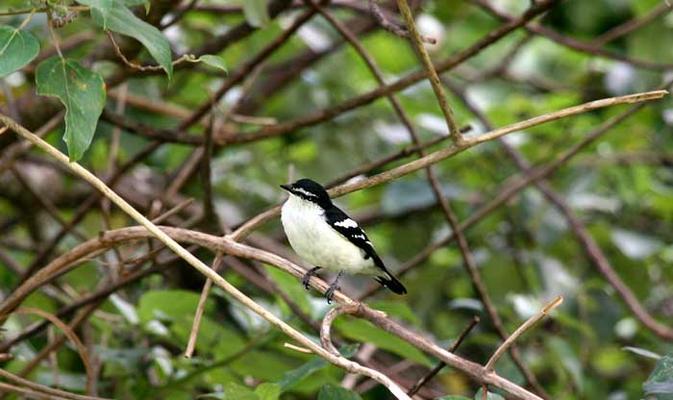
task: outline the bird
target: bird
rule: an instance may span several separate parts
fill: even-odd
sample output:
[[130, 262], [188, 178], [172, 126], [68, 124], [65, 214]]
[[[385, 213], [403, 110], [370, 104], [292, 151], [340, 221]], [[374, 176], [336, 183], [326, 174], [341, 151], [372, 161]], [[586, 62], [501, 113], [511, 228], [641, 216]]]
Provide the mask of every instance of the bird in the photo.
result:
[[323, 268], [337, 272], [336, 278], [325, 293], [328, 303], [331, 303], [334, 292], [340, 288], [338, 282], [344, 273], [371, 275], [379, 284], [400, 295], [408, 293], [402, 283], [390, 273], [377, 253], [363, 229], [343, 211], [333, 203], [324, 187], [313, 180], [304, 178], [293, 183], [279, 185], [290, 194], [281, 210], [281, 220], [284, 231], [293, 250], [304, 260], [314, 266], [303, 275], [302, 283], [308, 291], [310, 278]]

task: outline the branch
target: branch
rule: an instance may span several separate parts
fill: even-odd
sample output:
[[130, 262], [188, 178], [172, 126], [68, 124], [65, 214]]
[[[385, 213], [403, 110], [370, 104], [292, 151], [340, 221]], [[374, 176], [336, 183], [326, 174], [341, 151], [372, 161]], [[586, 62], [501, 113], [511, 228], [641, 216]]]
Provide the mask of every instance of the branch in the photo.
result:
[[[501, 185], [495, 196], [487, 203], [482, 206], [461, 223], [459, 227], [463, 231], [473, 226], [529, 185], [552, 174], [561, 166], [611, 129], [626, 119], [644, 106], [644, 103], [640, 103], [613, 117], [592, 130], [580, 141], [548, 163], [535, 168], [522, 175], [508, 180]], [[426, 259], [437, 249], [457, 239], [455, 233], [451, 233], [445, 238], [430, 244], [402, 266], [398, 271], [398, 276], [403, 276]], [[376, 284], [361, 297], [366, 298], [381, 288]]]
[[255, 302], [189, 252], [135, 209], [94, 175], [77, 163], [69, 161], [68, 157], [5, 115], [0, 114], [0, 122], [53, 157], [102, 193], [125, 212], [144, 227], [148, 231], [192, 266], [220, 287], [245, 306], [295, 340], [330, 362], [350, 372], [358, 373], [368, 376], [389, 388], [393, 394], [400, 399], [408, 399], [405, 393], [390, 379], [379, 373], [340, 356], [336, 356], [316, 344], [310, 339]]
[[350, 305], [340, 306], [330, 309], [323, 318], [320, 331], [320, 339], [322, 347], [335, 354], [340, 354], [334, 345], [333, 345], [331, 337], [331, 326], [334, 320], [340, 315], [345, 313], [348, 314], [354, 314], [357, 310], [357, 305], [352, 304]]
[[[263, 128], [251, 134], [234, 136], [226, 143], [246, 143], [285, 134], [335, 118], [342, 114], [373, 102], [379, 98], [395, 92], [403, 90], [427, 78], [426, 72], [423, 70], [410, 73], [394, 82], [370, 91], [329, 108], [320, 110], [306, 116], [272, 126]], [[445, 72], [475, 56], [510, 33], [551, 8], [558, 0], [543, 0], [536, 3], [518, 18], [511, 20], [492, 31], [488, 33], [469, 47], [442, 61], [436, 63], [435, 67], [438, 72]]]
[[[372, 309], [346, 296], [338, 290], [333, 297], [341, 305], [358, 305], [358, 316], [365, 318], [377, 326], [403, 339], [465, 373], [480, 383], [484, 383], [498, 387], [519, 398], [540, 400], [539, 397], [492, 372], [485, 371], [482, 366], [453, 354], [411, 330], [383, 316], [381, 312]], [[109, 248], [120, 243], [154, 237], [153, 233], [142, 227], [130, 227], [104, 232], [98, 237], [81, 244], [54, 260], [38, 272], [8, 296], [0, 306], [0, 319], [4, 318], [34, 290], [72, 269], [74, 264], [94, 252]], [[203, 246], [216, 252], [221, 251], [232, 256], [256, 260], [275, 266], [300, 279], [305, 272], [303, 268], [275, 254], [223, 238], [187, 229], [170, 227], [160, 227], [163, 232], [178, 241]], [[327, 352], [326, 359], [351, 372], [360, 373], [358, 369], [349, 369], [350, 365], [337, 364], [351, 361], [341, 359], [334, 359], [333, 355], [302, 335], [299, 340], [291, 331], [287, 332], [285, 323], [280, 326], [272, 322], [301, 345], [322, 357]], [[329, 285], [320, 279], [311, 279], [311, 285], [321, 292], [325, 292]], [[219, 286], [224, 279], [216, 274], [209, 273], [209, 277]]]
[[536, 314], [531, 317], [526, 321], [509, 336], [494, 353], [488, 361], [484, 368], [487, 370], [493, 370], [495, 364], [498, 360], [514, 342], [519, 337], [536, 323], [546, 316], [563, 302], [563, 296], [558, 296], [547, 304]]
[[[589, 259], [627, 305], [631, 311], [644, 325], [658, 336], [669, 340], [673, 339], [673, 329], [660, 323], [645, 309], [631, 290], [621, 279], [609, 262], [607, 258], [586, 227], [559, 194], [554, 191], [543, 179], [549, 173], [545, 173], [540, 178], [533, 181], [545, 197], [563, 214]], [[523, 156], [501, 139], [501, 144], [507, 153], [513, 160], [519, 169], [525, 173], [534, 174], [529, 164]], [[641, 107], [642, 103], [631, 108], [604, 125], [605, 129], [601, 128], [587, 137], [593, 137], [592, 141], [607, 131], [607, 127], [613, 126], [634, 113]], [[464, 96], [462, 96], [466, 105], [488, 129], [490, 123], [483, 113]], [[560, 157], [559, 160], [567, 160], [581, 148], [576, 145], [575, 152], [569, 154], [565, 157]], [[461, 90], [448, 82], [446, 83], [455, 91]], [[668, 87], [673, 81], [669, 79], [662, 87]]]
[[16, 383], [16, 384], [39, 393], [47, 398], [54, 398], [55, 395], [58, 398], [72, 400], [106, 400], [103, 398], [90, 396], [80, 395], [56, 389], [30, 381], [0, 368], [0, 376], [9, 381]]
[[63, 331], [63, 333], [74, 345], [78, 353], [85, 368], [87, 378], [86, 382], [87, 392], [91, 392], [92, 385], [95, 378], [87, 349], [70, 327], [62, 321], [53, 315], [43, 310], [32, 307], [23, 307], [16, 310], [15, 312], [21, 314], [34, 314], [48, 320], [53, 324]]
[[[409, 390], [407, 394], [411, 396], [415, 395], [421, 388], [424, 385], [428, 382], [442, 370], [446, 366], [446, 362], [440, 361], [436, 366], [425, 375], [418, 380]], [[470, 322], [463, 330], [449, 349], [451, 353], [455, 352], [476, 325], [480, 322], [480, 318], [478, 316], [474, 316]]]
[[[563, 35], [558, 32], [539, 24], [529, 24], [524, 26], [527, 31], [546, 38], [552, 41], [570, 49], [595, 56], [616, 60], [638, 67], [658, 71], [666, 71], [673, 68], [673, 64], [669, 63], [659, 63], [646, 60], [636, 59], [598, 47], [592, 44], [583, 42], [568, 36]], [[493, 6], [488, 0], [472, 0], [479, 6], [495, 17], [503, 21], [513, 21], [512, 17]]]
[[[478, 294], [496, 329], [502, 339], [506, 339], [507, 335], [500, 318], [488, 294], [466, 239], [458, 227], [457, 219], [448, 201], [442, 192], [440, 183], [432, 167], [428, 166], [424, 168], [434, 196], [451, 228], [456, 235], [465, 266], [473, 282]], [[382, 73], [375, 62], [358, 40], [348, 29], [329, 13], [309, 0], [304, 0], [317, 10], [353, 47], [363, 60], [380, 86], [384, 86], [385, 82]], [[412, 142], [417, 148], [417, 152], [421, 158], [426, 155], [414, 126], [394, 94], [390, 93], [386, 96], [398, 117], [407, 130]], [[549, 397], [537, 380], [535, 376], [524, 363], [517, 348], [512, 347], [512, 357], [515, 363], [532, 387], [539, 393]], [[454, 122], [437, 75], [422, 44], [417, 42], [418, 50], [424, 53], [428, 62], [426, 66], [430, 71], [434, 73], [439, 91], [438, 98], [449, 116], [447, 123], [450, 129]], [[455, 139], [462, 141], [462, 136], [458, 135]], [[433, 86], [435, 81], [431, 79]]]
[[[393, 23], [389, 21], [385, 16], [376, 2], [376, 0], [369, 0], [369, 6], [370, 12], [374, 17], [380, 26], [384, 29], [400, 37], [407, 38], [411, 36], [409, 31], [404, 29]], [[420, 40], [423, 42], [431, 44], [435, 44], [438, 42], [435, 38], [424, 36], [419, 36]]]
[[463, 140], [458, 125], [455, 120], [454, 114], [449, 105], [438, 75], [427, 51], [424, 46], [423, 42], [415, 24], [411, 10], [406, 0], [397, 0], [398, 7], [403, 16], [409, 31], [414, 46], [427, 72], [428, 77], [442, 112], [444, 115], [450, 135], [455, 143], [460, 144]]
[[667, 13], [671, 10], [671, 3], [666, 0], [661, 2], [647, 14], [640, 17], [634, 18], [622, 24], [615, 27], [595, 38], [591, 42], [591, 46], [600, 47], [616, 39], [641, 28], [645, 26], [659, 17]]
[[[549, 122], [601, 108], [622, 104], [630, 104], [660, 99], [669, 93], [665, 90], [657, 90], [655, 91], [645, 92], [593, 101], [546, 114], [490, 131], [476, 137], [466, 139], [459, 144], [454, 144], [444, 149], [431, 153], [426, 156], [365, 179], [354, 182], [347, 182], [328, 191], [332, 197], [338, 197], [352, 192], [381, 184], [416, 171], [455, 155], [478, 144], [493, 140], [513, 132], [519, 131]], [[277, 206], [262, 213], [250, 219], [233, 232], [229, 237], [238, 241], [248, 235], [251, 231], [265, 222], [278, 215], [281, 207]]]
[[[333, 344], [331, 338], [330, 332], [332, 323], [338, 316], [345, 313], [354, 314], [358, 311], [358, 304], [350, 304], [330, 309], [325, 316], [321, 325], [320, 336], [322, 346], [328, 351], [336, 356], [340, 356], [340, 354]], [[400, 387], [395, 384], [385, 375], [373, 369], [362, 366], [363, 369], [371, 370], [371, 375], [367, 375], [371, 378], [381, 383], [388, 388], [389, 391], [399, 399], [412, 400]], [[379, 375], [379, 379], [374, 379], [373, 374]], [[379, 313], [385, 318], [385, 313], [377, 311]]]

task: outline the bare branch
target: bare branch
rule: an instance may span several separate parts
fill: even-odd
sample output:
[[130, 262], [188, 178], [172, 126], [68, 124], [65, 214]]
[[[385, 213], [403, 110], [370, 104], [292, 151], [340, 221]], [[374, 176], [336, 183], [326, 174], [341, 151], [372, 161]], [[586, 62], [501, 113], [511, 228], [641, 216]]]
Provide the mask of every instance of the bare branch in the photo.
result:
[[21, 314], [34, 314], [46, 319], [63, 331], [64, 335], [73, 343], [81, 359], [86, 371], [87, 379], [87, 392], [90, 392], [95, 378], [89, 356], [88, 351], [79, 338], [70, 327], [55, 316], [43, 310], [32, 307], [23, 307], [16, 310], [15, 312]]
[[331, 326], [334, 320], [341, 314], [354, 314], [357, 310], [357, 305], [352, 304], [350, 305], [339, 306], [329, 310], [323, 319], [320, 331], [320, 338], [323, 348], [333, 353], [338, 355], [339, 353], [335, 346], [333, 345], [331, 337]]
[[455, 143], [460, 144], [463, 140], [458, 125], [455, 120], [453, 112], [449, 105], [438, 75], [427, 51], [424, 46], [420, 35], [416, 27], [411, 10], [406, 0], [397, 0], [398, 6], [402, 14], [409, 31], [414, 47], [422, 62], [427, 72], [427, 75], [446, 121], [449, 133]]
[[[407, 394], [411, 396], [415, 395], [420, 389], [443, 369], [447, 364], [441, 360], [435, 367], [422, 377], [408, 390]], [[476, 325], [480, 322], [480, 318], [478, 316], [474, 316], [468, 325], [462, 331], [454, 342], [449, 349], [451, 353], [455, 352]]]
[[508, 337], [494, 353], [488, 361], [484, 368], [487, 370], [493, 370], [495, 364], [499, 359], [516, 340], [519, 337], [536, 323], [546, 316], [563, 302], [563, 296], [558, 296], [547, 304], [536, 314], [532, 316], [527, 320]]
[[16, 384], [34, 391], [47, 398], [54, 398], [54, 396], [58, 398], [70, 400], [106, 400], [103, 398], [76, 394], [53, 388], [33, 382], [11, 373], [3, 369], [0, 369], [0, 377], [3, 377], [5, 380], [13, 382]]
[[[407, 38], [411, 36], [410, 32], [395, 24], [388, 20], [385, 16], [376, 2], [376, 0], [369, 0], [369, 8], [371, 13], [374, 17], [380, 26], [386, 30], [400, 37]], [[436, 44], [437, 42], [435, 38], [424, 36], [420, 36], [420, 41], [431, 44]]]

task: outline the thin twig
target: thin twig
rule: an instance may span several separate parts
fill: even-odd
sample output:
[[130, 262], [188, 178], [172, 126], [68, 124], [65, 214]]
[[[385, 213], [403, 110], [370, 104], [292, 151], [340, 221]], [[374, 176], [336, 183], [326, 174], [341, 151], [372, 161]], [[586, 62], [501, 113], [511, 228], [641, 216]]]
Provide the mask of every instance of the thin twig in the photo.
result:
[[[415, 395], [421, 388], [424, 385], [428, 382], [442, 370], [447, 364], [441, 360], [435, 367], [422, 377], [408, 390], [407, 394], [411, 396]], [[477, 316], [473, 316], [473, 317], [469, 324], [462, 331], [454, 342], [449, 349], [451, 353], [455, 352], [476, 325], [480, 322], [480, 318]]]
[[[115, 53], [121, 60], [126, 66], [132, 69], [143, 72], [154, 71], [160, 71], [164, 70], [164, 67], [160, 65], [141, 65], [131, 61], [126, 57], [118, 44], [114, 38], [113, 34], [110, 30], [105, 30], [105, 34], [106, 33], [111, 43]], [[195, 63], [199, 61], [196, 56], [192, 54], [184, 54], [176, 59], [172, 61], [172, 65], [175, 66], [185, 62], [190, 63]]]
[[88, 351], [75, 333], [70, 328], [70, 327], [54, 315], [40, 309], [32, 307], [23, 307], [16, 310], [15, 312], [21, 314], [34, 314], [46, 319], [63, 331], [64, 335], [73, 343], [81, 359], [86, 371], [87, 379], [86, 384], [87, 392], [90, 392], [95, 378], [89, 359], [90, 359]]
[[292, 350], [307, 354], [313, 354], [313, 352], [311, 350], [304, 347], [294, 345], [290, 343], [285, 342], [283, 345], [283, 346]]
[[397, 0], [398, 6], [408, 28], [414, 47], [422, 62], [427, 72], [428, 77], [448, 127], [449, 133], [455, 143], [460, 144], [463, 139], [461, 135], [452, 110], [449, 105], [438, 75], [436, 70], [425, 47], [415, 24], [411, 10], [406, 0]]
[[667, 1], [663, 1], [646, 14], [640, 17], [634, 18], [626, 22], [611, 29], [592, 40], [591, 44], [596, 47], [601, 47], [608, 43], [613, 41], [620, 37], [624, 36], [648, 24], [671, 10], [671, 5]]
[[[585, 148], [618, 124], [622, 122], [643, 107], [645, 103], [640, 103], [606, 121], [591, 131], [579, 142], [546, 164], [537, 167], [522, 175], [511, 179], [502, 184], [490, 201], [479, 208], [460, 224], [460, 229], [464, 231], [473, 226], [529, 185], [550, 175]], [[425, 260], [436, 250], [456, 239], [455, 233], [451, 233], [444, 238], [436, 241], [428, 245], [415, 256], [398, 269], [398, 275], [403, 276]], [[649, 321], [655, 323], [658, 334], [663, 334], [667, 338], [673, 338], [673, 331], [658, 323], [650, 316]], [[367, 298], [380, 289], [380, 285], [372, 285], [369, 290], [360, 298]], [[621, 280], [617, 277], [615, 282], [621, 283], [618, 287], [630, 292]], [[630, 306], [636, 306], [638, 302], [630, 304], [626, 302]], [[630, 298], [635, 298], [632, 292]]]
[[74, 400], [104, 400], [103, 398], [99, 397], [80, 395], [53, 388], [33, 382], [11, 373], [3, 369], [0, 369], [0, 376], [9, 381], [16, 383], [16, 384], [43, 394], [49, 398], [54, 398], [50, 396], [56, 396], [63, 399]]
[[[212, 280], [207, 279], [202, 289], [194, 316], [188, 342], [184, 354], [184, 358], [191, 358], [195, 349], [196, 343], [198, 336], [201, 320], [205, 310], [205, 307], [212, 284]], [[223, 267], [223, 254], [218, 251], [212, 265], [212, 269], [217, 272]]]
[[[345, 113], [366, 105], [387, 94], [403, 90], [427, 78], [426, 70], [421, 70], [410, 73], [391, 83], [387, 84], [328, 108], [318, 110], [310, 114], [272, 126], [263, 128], [250, 134], [233, 136], [227, 143], [241, 144], [286, 134], [333, 119]], [[477, 55], [509, 34], [551, 8], [558, 0], [541, 0], [522, 14], [519, 18], [510, 20], [506, 23], [488, 33], [467, 48], [454, 54], [446, 59], [435, 63], [436, 72], [445, 72], [461, 64], [467, 60]]]
[[[623, 55], [590, 43], [583, 42], [568, 36], [563, 35], [558, 32], [543, 25], [534, 23], [523, 26], [527, 31], [546, 38], [567, 48], [594, 56], [602, 57], [623, 62], [632, 65], [636, 67], [658, 71], [666, 71], [673, 68], [673, 63], [664, 63], [646, 60], [638, 59]], [[472, 0], [472, 1], [495, 17], [503, 21], [512, 21], [512, 17], [498, 8], [494, 7], [489, 0]]]
[[[376, 0], [369, 0], [369, 6], [370, 12], [374, 17], [380, 26], [386, 30], [398, 36], [403, 38], [407, 38], [411, 36], [410, 32], [399, 26], [394, 23], [390, 22], [385, 16], [376, 2]], [[426, 36], [420, 36], [421, 41], [427, 43], [435, 45], [438, 41], [434, 38]]]
[[557, 296], [557, 297], [544, 306], [539, 312], [532, 316], [520, 326], [501, 344], [488, 361], [484, 368], [490, 371], [494, 369], [495, 364], [499, 359], [516, 340], [519, 337], [536, 323], [546, 316], [563, 302], [563, 296]]

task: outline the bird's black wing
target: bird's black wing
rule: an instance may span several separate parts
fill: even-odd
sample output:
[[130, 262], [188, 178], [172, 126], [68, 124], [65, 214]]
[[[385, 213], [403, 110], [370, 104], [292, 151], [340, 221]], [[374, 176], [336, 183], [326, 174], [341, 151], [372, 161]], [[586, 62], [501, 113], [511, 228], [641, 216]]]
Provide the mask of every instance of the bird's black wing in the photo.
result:
[[387, 287], [396, 294], [405, 294], [406, 290], [402, 284], [388, 271], [383, 262], [377, 254], [373, 247], [371, 242], [362, 228], [344, 212], [336, 206], [332, 206], [325, 211], [326, 222], [334, 229], [363, 251], [365, 260], [371, 257], [376, 266], [383, 271], [381, 275], [374, 278], [381, 284]]

